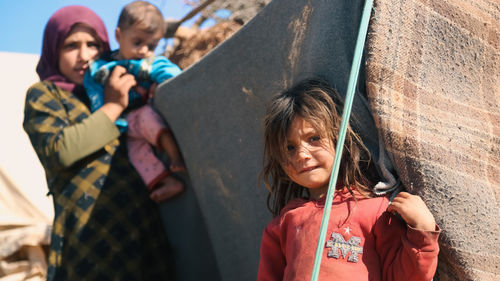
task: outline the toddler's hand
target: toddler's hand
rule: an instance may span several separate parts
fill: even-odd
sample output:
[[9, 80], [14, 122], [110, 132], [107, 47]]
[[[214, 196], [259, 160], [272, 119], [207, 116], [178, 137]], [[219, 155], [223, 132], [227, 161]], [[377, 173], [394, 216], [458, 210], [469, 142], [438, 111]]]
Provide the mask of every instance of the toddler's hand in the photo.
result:
[[149, 88], [149, 89], [139, 86], [134, 87], [134, 90], [141, 95], [144, 102], [145, 102], [154, 97], [155, 92], [158, 84], [157, 83], [153, 83]]
[[154, 97], [158, 83], [153, 83], [150, 87], [148, 93], [148, 98], [150, 99]]
[[405, 192], [400, 192], [394, 199], [390, 204], [387, 209], [387, 211], [392, 212], [396, 212], [400, 214], [407, 224], [416, 229], [427, 231], [435, 231], [435, 220], [432, 214], [427, 207], [425, 203], [419, 196], [415, 195]]

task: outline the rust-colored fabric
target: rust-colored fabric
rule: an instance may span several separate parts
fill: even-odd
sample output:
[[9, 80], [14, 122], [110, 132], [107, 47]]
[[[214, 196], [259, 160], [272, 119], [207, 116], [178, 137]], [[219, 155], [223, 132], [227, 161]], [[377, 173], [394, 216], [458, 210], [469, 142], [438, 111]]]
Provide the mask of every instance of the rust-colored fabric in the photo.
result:
[[375, 1], [367, 47], [368, 55], [366, 67], [367, 79], [367, 93], [374, 118], [386, 148], [403, 183], [407, 189], [422, 196], [434, 214], [443, 231], [440, 242], [441, 250], [436, 280], [500, 280], [499, 210], [500, 194], [500, 98], [500, 58], [499, 54], [500, 8], [498, 1], [490, 0], [459, 1], [455, 0], [432, 1], [422, 0]]

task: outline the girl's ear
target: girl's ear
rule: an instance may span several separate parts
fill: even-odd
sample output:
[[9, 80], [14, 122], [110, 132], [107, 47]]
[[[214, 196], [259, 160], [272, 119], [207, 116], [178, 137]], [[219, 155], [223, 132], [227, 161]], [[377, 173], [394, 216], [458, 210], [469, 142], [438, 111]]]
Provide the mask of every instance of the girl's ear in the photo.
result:
[[121, 35], [121, 31], [119, 27], [118, 26], [115, 30], [115, 35], [116, 41], [120, 44]]

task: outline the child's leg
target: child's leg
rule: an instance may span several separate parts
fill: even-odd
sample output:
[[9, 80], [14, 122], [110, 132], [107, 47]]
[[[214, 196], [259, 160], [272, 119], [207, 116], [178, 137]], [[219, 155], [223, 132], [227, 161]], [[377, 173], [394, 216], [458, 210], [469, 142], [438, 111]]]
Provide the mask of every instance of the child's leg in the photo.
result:
[[180, 153], [176, 142], [173, 136], [169, 130], [163, 130], [158, 139], [159, 146], [166, 151], [171, 161], [169, 169], [173, 172], [178, 172], [186, 170], [184, 162]]
[[175, 140], [169, 129], [158, 114], [153, 109], [150, 105], [147, 104], [133, 112], [136, 116], [138, 126], [139, 134], [143, 136], [148, 142], [165, 150], [171, 162], [170, 170], [174, 172], [185, 171], [185, 165]]
[[168, 199], [183, 191], [184, 187], [183, 183], [172, 176], [168, 170], [166, 170], [162, 162], [155, 156], [151, 146], [143, 140], [128, 137], [127, 142], [130, 161], [146, 184], [148, 189], [150, 192], [150, 198], [154, 201], [158, 203]]
[[138, 134], [136, 118], [135, 119], [133, 113], [132, 116], [128, 116], [129, 128], [127, 140], [127, 145], [130, 161], [146, 184], [149, 191], [151, 191], [150, 198], [154, 201], [158, 203], [170, 198], [183, 191], [184, 187], [183, 183], [172, 176], [169, 171], [165, 168], [163, 164], [156, 156], [150, 144]]

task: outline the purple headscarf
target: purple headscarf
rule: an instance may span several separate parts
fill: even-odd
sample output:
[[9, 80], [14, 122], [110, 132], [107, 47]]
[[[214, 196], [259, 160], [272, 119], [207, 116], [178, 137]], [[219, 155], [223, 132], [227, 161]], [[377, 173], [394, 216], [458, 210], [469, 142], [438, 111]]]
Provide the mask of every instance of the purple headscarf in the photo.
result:
[[72, 26], [77, 23], [84, 23], [94, 28], [98, 36], [104, 44], [104, 51], [109, 51], [109, 46], [107, 32], [105, 26], [100, 17], [87, 7], [73, 5], [75, 6], [67, 6], [60, 9], [54, 13], [47, 23], [44, 32], [42, 51], [36, 70], [41, 80], [48, 80], [65, 90], [71, 91], [75, 88], [75, 84], [62, 75], [59, 70], [59, 54], [61, 46], [66, 38]]

